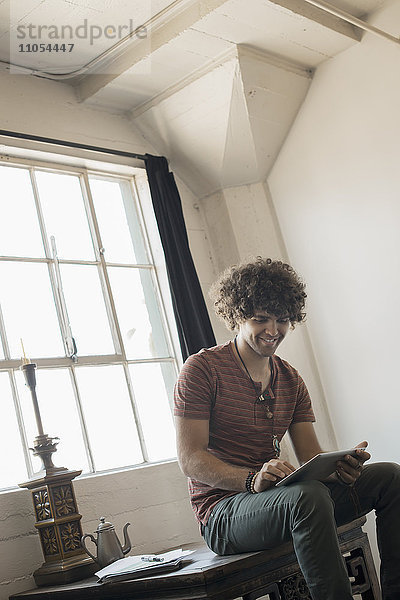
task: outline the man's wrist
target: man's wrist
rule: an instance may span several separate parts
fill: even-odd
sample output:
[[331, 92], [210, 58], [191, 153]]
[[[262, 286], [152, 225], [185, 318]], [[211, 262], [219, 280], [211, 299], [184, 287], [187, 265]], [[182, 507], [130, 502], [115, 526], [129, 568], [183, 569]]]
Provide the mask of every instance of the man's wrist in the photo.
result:
[[255, 481], [259, 472], [260, 471], [249, 471], [249, 472], [246, 479], [245, 485], [246, 489], [249, 493], [254, 494], [258, 493], [255, 489]]

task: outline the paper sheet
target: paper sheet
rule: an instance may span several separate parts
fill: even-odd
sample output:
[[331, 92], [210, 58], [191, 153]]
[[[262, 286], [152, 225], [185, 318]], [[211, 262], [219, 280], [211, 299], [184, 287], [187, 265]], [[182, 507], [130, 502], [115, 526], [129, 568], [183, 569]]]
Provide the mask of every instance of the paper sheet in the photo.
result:
[[[159, 566], [160, 569], [166, 565], [174, 563], [180, 560], [193, 552], [192, 550], [186, 550], [178, 549], [160, 554], [147, 554], [128, 556], [118, 560], [98, 571], [94, 574], [101, 580], [118, 575], [133, 573], [150, 570], [155, 572]], [[144, 557], [149, 558], [156, 557], [162, 561], [153, 562], [141, 559]]]

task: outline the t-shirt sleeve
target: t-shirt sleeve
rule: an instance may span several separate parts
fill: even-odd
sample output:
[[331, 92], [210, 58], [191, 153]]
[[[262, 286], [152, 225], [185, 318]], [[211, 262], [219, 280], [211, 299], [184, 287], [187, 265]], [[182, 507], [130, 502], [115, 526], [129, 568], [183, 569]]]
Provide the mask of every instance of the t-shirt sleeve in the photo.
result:
[[204, 356], [197, 354], [189, 357], [183, 366], [175, 386], [174, 395], [174, 412], [175, 416], [197, 419], [209, 419], [211, 410], [215, 396], [215, 387], [210, 366]]
[[315, 422], [315, 418], [308, 390], [303, 380], [299, 374], [298, 376], [299, 379], [298, 382], [297, 399], [295, 409], [293, 414], [292, 423], [301, 422]]

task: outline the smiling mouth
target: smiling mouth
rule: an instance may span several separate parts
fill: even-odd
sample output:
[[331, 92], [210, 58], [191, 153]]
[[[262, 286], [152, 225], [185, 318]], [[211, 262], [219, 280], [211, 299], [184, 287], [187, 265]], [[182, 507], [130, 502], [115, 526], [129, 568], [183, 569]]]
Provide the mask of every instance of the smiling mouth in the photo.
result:
[[273, 344], [277, 342], [279, 338], [268, 338], [260, 337], [259, 339], [265, 343], [269, 344]]

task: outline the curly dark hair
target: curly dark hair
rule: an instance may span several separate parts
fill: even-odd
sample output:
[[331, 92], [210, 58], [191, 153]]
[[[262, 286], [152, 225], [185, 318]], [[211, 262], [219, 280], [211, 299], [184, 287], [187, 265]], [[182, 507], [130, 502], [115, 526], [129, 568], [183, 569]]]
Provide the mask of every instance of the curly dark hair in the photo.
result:
[[304, 307], [306, 298], [305, 285], [291, 266], [281, 261], [257, 257], [255, 261], [233, 266], [226, 270], [210, 289], [210, 296], [214, 301], [215, 313], [224, 320], [231, 330], [235, 329], [239, 324], [252, 317], [259, 309], [278, 317], [288, 317], [292, 325], [305, 319]]

